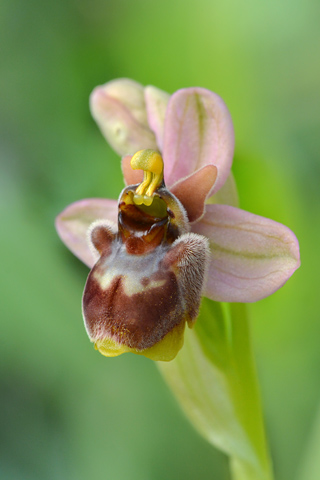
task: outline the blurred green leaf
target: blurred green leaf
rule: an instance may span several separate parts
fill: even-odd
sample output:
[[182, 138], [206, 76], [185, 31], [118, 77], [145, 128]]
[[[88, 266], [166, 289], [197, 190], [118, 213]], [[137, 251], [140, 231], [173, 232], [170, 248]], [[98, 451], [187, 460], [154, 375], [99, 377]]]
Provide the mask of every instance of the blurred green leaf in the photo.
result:
[[220, 304], [204, 298], [202, 305], [200, 315], [193, 330], [186, 331], [185, 345], [174, 361], [166, 363], [159, 363], [159, 367], [171, 387], [188, 418], [203, 436], [212, 444], [230, 456], [234, 479], [272, 479], [272, 474], [265, 439], [262, 415], [252, 354], [245, 305], [237, 304]]
[[313, 423], [311, 427], [311, 433], [309, 437], [305, 443], [305, 449], [302, 456], [302, 460], [298, 469], [297, 480], [313, 480], [318, 478], [320, 470], [320, 409], [319, 409]]

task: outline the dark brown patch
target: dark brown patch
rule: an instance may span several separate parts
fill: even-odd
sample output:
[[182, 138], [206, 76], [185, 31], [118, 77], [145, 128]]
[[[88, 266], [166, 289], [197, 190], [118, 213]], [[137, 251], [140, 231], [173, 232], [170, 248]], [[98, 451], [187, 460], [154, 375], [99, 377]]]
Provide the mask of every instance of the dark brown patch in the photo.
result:
[[[168, 244], [172, 244], [179, 236], [179, 230], [177, 226], [173, 224], [167, 219], [156, 222], [153, 218], [153, 223], [145, 224], [143, 230], [141, 224], [132, 225], [132, 226], [129, 230], [127, 220], [123, 215], [119, 215], [119, 231], [122, 241], [126, 244], [128, 253], [133, 253], [140, 254], [149, 252], [158, 246], [164, 241]], [[131, 244], [132, 239], [140, 240]], [[136, 247], [138, 251], [134, 251]]]
[[164, 209], [164, 214], [159, 217], [153, 216], [146, 206], [139, 207], [134, 204], [133, 199], [135, 187], [127, 187], [123, 192], [119, 204], [118, 226], [120, 238], [126, 245], [128, 253], [135, 254], [143, 254], [149, 252], [163, 242], [171, 244], [180, 236], [180, 222], [184, 221], [180, 206], [173, 195], [162, 186], [158, 191], [157, 199], [168, 207]]
[[120, 209], [118, 218], [119, 234], [122, 241], [126, 244], [127, 252], [131, 254], [137, 254], [139, 255], [147, 253], [159, 246], [164, 240], [168, 240], [168, 234], [169, 232], [170, 243], [172, 243], [174, 235], [168, 223], [168, 217], [162, 218], [160, 219], [153, 217], [138, 209], [135, 205], [129, 204], [130, 205], [125, 205]]
[[151, 280], [147, 277], [143, 277], [145, 278], [142, 278], [141, 283], [143, 287], [147, 287], [149, 285], [150, 281]]

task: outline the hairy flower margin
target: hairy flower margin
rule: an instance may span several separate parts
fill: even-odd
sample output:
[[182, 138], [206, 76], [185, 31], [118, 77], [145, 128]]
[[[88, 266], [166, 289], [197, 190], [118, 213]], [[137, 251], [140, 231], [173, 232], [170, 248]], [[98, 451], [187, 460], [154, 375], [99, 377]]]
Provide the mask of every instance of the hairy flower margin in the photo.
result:
[[[129, 79], [117, 79], [94, 89], [90, 102], [92, 114], [106, 139], [118, 154], [122, 156], [122, 168], [126, 186], [142, 183], [142, 171], [132, 170], [130, 163], [133, 154], [142, 149], [160, 150], [164, 160], [164, 178], [167, 189], [182, 203], [187, 215], [191, 232], [206, 237], [209, 241], [210, 253], [207, 277], [202, 293], [212, 300], [224, 302], [254, 302], [271, 294], [282, 286], [300, 265], [298, 241], [290, 229], [272, 220], [258, 216], [235, 207], [237, 196], [234, 181], [230, 170], [233, 158], [234, 140], [232, 121], [226, 106], [219, 96], [203, 88], [192, 88], [182, 89], [170, 95], [152, 86], [145, 87]], [[56, 228], [62, 240], [73, 253], [92, 269], [97, 260], [97, 254], [88, 238], [89, 227], [96, 221], [117, 223], [118, 204], [116, 200], [94, 198], [78, 201], [67, 207], [56, 219]], [[135, 353], [146, 354], [143, 350]]]

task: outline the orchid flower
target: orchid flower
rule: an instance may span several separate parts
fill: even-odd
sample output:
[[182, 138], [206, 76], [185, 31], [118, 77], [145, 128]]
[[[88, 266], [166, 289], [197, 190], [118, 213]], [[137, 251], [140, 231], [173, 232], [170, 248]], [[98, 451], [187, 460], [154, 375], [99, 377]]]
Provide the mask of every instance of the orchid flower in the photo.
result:
[[[171, 96], [154, 87], [144, 87], [132, 80], [120, 79], [96, 88], [91, 95], [91, 111], [103, 134], [122, 159], [122, 167], [126, 186], [117, 201], [108, 199], [86, 199], [71, 204], [57, 217], [56, 225], [59, 235], [69, 249], [92, 269], [84, 295], [83, 309], [87, 331], [96, 348], [105, 355], [114, 356], [129, 350], [157, 360], [171, 360], [182, 347], [185, 321], [192, 327], [198, 313], [201, 293], [213, 300], [223, 302], [253, 302], [268, 296], [283, 285], [299, 265], [299, 249], [296, 237], [288, 228], [274, 221], [249, 213], [231, 205], [216, 203], [219, 190], [234, 188], [231, 170], [234, 146], [234, 137], [232, 121], [226, 105], [217, 94], [202, 88], [190, 88], [178, 90]], [[164, 276], [159, 273], [165, 263], [168, 271]]]
[[[233, 480], [273, 480], [272, 467], [267, 447], [245, 305], [270, 295], [284, 284], [300, 264], [298, 242], [294, 234], [284, 225], [239, 209], [235, 182], [231, 172], [234, 144], [233, 126], [227, 107], [218, 95], [203, 88], [188, 88], [177, 91], [172, 96], [152, 86], [145, 87], [131, 80], [119, 79], [96, 88], [91, 95], [91, 111], [106, 139], [121, 157], [125, 186], [117, 200], [95, 198], [78, 201], [67, 207], [56, 219], [56, 228], [62, 240], [71, 251], [92, 269], [88, 277], [83, 298], [83, 312], [87, 333], [97, 349], [105, 356], [115, 356], [125, 352], [131, 352], [162, 361], [157, 364], [191, 422], [208, 441], [229, 455]], [[198, 320], [201, 295], [205, 296]], [[185, 323], [194, 328], [185, 330]]]

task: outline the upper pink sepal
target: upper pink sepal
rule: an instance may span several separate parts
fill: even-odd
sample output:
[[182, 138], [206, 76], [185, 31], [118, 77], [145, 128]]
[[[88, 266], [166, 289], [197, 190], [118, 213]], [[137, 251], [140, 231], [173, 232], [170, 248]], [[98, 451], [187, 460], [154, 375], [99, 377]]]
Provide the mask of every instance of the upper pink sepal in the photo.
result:
[[97, 220], [107, 220], [116, 223], [117, 221], [118, 206], [116, 200], [92, 198], [75, 202], [70, 205], [57, 216], [56, 221], [56, 229], [61, 239], [70, 250], [81, 260], [87, 265], [92, 268], [95, 263], [96, 259], [89, 245], [87, 235], [90, 225]]
[[154, 134], [150, 129], [148, 123], [144, 94], [144, 87], [138, 83], [132, 80], [123, 78], [109, 82], [104, 85], [96, 87], [93, 91], [90, 97], [90, 106], [92, 115], [106, 139], [117, 153], [121, 155], [133, 154], [140, 149], [146, 148], [157, 149], [156, 140]]
[[215, 204], [217, 205], [206, 205], [206, 212], [202, 219], [193, 226], [193, 231], [208, 237], [210, 241], [211, 259], [208, 274], [208, 278], [204, 294], [213, 300], [225, 302], [253, 302], [268, 296], [281, 287], [300, 265], [299, 246], [297, 239], [291, 230], [285, 226], [272, 220], [258, 216], [231, 206]]
[[155, 134], [158, 146], [161, 152], [163, 147], [164, 126], [166, 110], [170, 96], [168, 93], [161, 90], [153, 86], [146, 86], [145, 89], [145, 96], [146, 106], [148, 118], [148, 122], [150, 127]]
[[187, 213], [189, 222], [194, 222], [200, 219], [204, 213], [205, 209], [205, 201], [209, 193], [212, 189], [217, 178], [218, 170], [214, 165], [206, 165], [188, 177], [179, 181], [172, 186], [170, 190], [182, 203]]
[[198, 169], [209, 164], [217, 165], [219, 173], [217, 181], [211, 194], [218, 190], [224, 183], [229, 173], [233, 158], [234, 142], [234, 135], [231, 117], [225, 104], [218, 95], [206, 89], [196, 87], [179, 90], [172, 95], [167, 106], [165, 124], [163, 156], [165, 160], [165, 182], [170, 186], [181, 178], [187, 177]]

